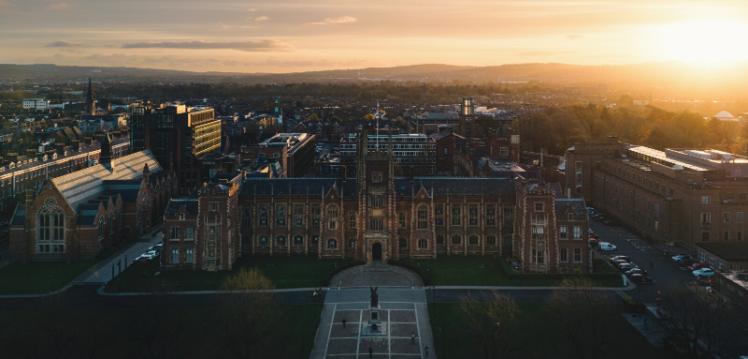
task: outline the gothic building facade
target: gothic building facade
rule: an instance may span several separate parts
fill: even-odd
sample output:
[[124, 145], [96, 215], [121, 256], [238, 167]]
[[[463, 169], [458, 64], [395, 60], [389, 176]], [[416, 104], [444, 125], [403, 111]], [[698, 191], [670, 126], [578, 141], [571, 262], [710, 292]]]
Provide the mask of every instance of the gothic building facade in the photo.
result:
[[[366, 262], [398, 260], [404, 258], [433, 258], [446, 255], [493, 255], [519, 258], [523, 270], [534, 272], [588, 271], [590, 262], [587, 235], [587, 215], [583, 200], [557, 198], [558, 193], [545, 184], [505, 178], [419, 177], [396, 177], [392, 152], [388, 150], [358, 152], [358, 178], [256, 178], [239, 176], [206, 186], [206, 191], [197, 198], [172, 200], [164, 219], [167, 240], [164, 244], [163, 264], [210, 270], [229, 269], [231, 261], [242, 255], [312, 255], [321, 258], [352, 258]], [[221, 231], [209, 229], [208, 222], [212, 215], [212, 223], [221, 223]], [[204, 260], [219, 258], [223, 265], [206, 265]], [[563, 208], [564, 218], [557, 219], [556, 210]]]

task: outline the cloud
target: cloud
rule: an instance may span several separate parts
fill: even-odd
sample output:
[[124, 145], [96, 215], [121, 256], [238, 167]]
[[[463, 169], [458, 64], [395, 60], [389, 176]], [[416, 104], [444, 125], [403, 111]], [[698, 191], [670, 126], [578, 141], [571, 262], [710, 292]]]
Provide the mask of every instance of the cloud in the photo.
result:
[[63, 1], [56, 1], [58, 2], [53, 2], [49, 3], [46, 7], [48, 10], [59, 11], [68, 9], [71, 5], [67, 2]]
[[194, 49], [198, 50], [211, 49], [229, 49], [250, 52], [259, 52], [283, 50], [288, 49], [290, 45], [273, 40], [259, 40], [257, 41], [221, 42], [194, 41], [180, 42], [148, 42], [126, 43], [121, 46], [121, 48], [136, 49], [156, 48], [171, 49]]
[[251, 18], [252, 21], [257, 22], [261, 22], [269, 20], [269, 17], [267, 16], [259, 16]]
[[63, 41], [55, 41], [45, 45], [45, 47], [54, 48], [65, 48], [80, 47], [84, 46], [80, 43], [78, 43]]
[[355, 17], [349, 16], [342, 16], [338, 17], [328, 17], [321, 21], [308, 23], [314, 25], [332, 25], [349, 24], [357, 22], [359, 20]]

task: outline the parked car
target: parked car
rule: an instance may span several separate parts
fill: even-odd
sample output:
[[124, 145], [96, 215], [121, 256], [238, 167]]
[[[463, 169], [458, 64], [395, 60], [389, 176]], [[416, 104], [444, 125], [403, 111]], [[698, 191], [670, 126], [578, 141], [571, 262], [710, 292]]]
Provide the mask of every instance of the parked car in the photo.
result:
[[600, 250], [605, 251], [614, 251], [618, 248], [613, 244], [608, 242], [599, 242], [598, 246]]
[[651, 284], [654, 282], [652, 278], [644, 274], [632, 274], [630, 277], [631, 281], [632, 281], [638, 284]]
[[702, 262], [696, 262], [688, 266], [688, 269], [692, 271], [695, 270], [707, 267], [709, 267], [708, 263]]
[[644, 270], [638, 267], [635, 267], [625, 271], [625, 274], [630, 276], [635, 274], [646, 275], [647, 275], [647, 272]]
[[616, 255], [611, 257], [610, 256], [610, 261], [613, 262], [614, 262], [617, 260], [621, 260], [630, 261], [630, 257], [629, 257], [625, 255]]
[[137, 257], [134, 261], [148, 261], [152, 260], [156, 258], [161, 254], [156, 251], [151, 249]]
[[707, 267], [698, 269], [692, 271], [692, 274], [697, 278], [710, 278], [714, 276], [715, 276], [715, 271], [710, 268]]
[[612, 262], [616, 267], [619, 266], [621, 264], [625, 263], [629, 263], [631, 261], [628, 259], [618, 259]]
[[625, 272], [626, 271], [635, 268], [636, 266], [633, 262], [630, 262], [626, 263], [622, 263], [618, 265], [618, 267], [620, 270]]

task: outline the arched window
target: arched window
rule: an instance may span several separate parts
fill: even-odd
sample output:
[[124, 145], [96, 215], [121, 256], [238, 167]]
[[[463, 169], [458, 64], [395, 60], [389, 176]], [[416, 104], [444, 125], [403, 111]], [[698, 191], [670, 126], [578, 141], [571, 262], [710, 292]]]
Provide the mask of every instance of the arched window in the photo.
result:
[[302, 245], [303, 243], [303, 237], [298, 235], [294, 237], [294, 245]]
[[51, 203], [46, 203], [38, 213], [37, 218], [37, 232], [36, 249], [37, 253], [65, 253], [65, 235], [64, 214], [60, 208], [55, 204]]
[[420, 205], [417, 210], [417, 228], [420, 229], [427, 229], [428, 227], [428, 210], [426, 205]]
[[452, 236], [452, 244], [457, 245], [461, 244], [461, 237], [458, 235], [454, 235], [456, 236]]
[[280, 235], [282, 236], [276, 236], [276, 245], [282, 247], [286, 245], [286, 240], [285, 236]]
[[327, 212], [328, 229], [333, 230], [337, 229], [338, 217], [338, 207], [335, 205], [329, 205], [326, 210]]
[[478, 236], [475, 235], [471, 235], [469, 238], [469, 244], [472, 245], [477, 245], [479, 244], [479, 240]]
[[259, 237], [259, 246], [262, 248], [266, 248], [268, 244], [268, 240], [267, 236], [263, 236]]
[[495, 246], [496, 244], [496, 237], [494, 236], [487, 236], [486, 239], [486, 244], [490, 246]]
[[336, 239], [328, 239], [327, 242], [327, 248], [330, 249], [336, 249], [337, 247], [337, 243]]
[[419, 239], [418, 242], [418, 248], [421, 249], [427, 249], [428, 247], [428, 241], [425, 239]]

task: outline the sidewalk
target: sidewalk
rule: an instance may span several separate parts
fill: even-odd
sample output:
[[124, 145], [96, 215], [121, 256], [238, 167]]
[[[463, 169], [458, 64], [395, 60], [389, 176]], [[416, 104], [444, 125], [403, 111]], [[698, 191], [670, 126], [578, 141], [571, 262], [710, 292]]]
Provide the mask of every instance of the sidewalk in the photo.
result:
[[162, 240], [163, 236], [159, 228], [157, 228], [142, 237], [140, 241], [136, 242], [129, 247], [124, 248], [108, 258], [98, 263], [75, 279], [72, 284], [91, 285], [102, 285], [106, 284], [130, 266], [137, 257]]

